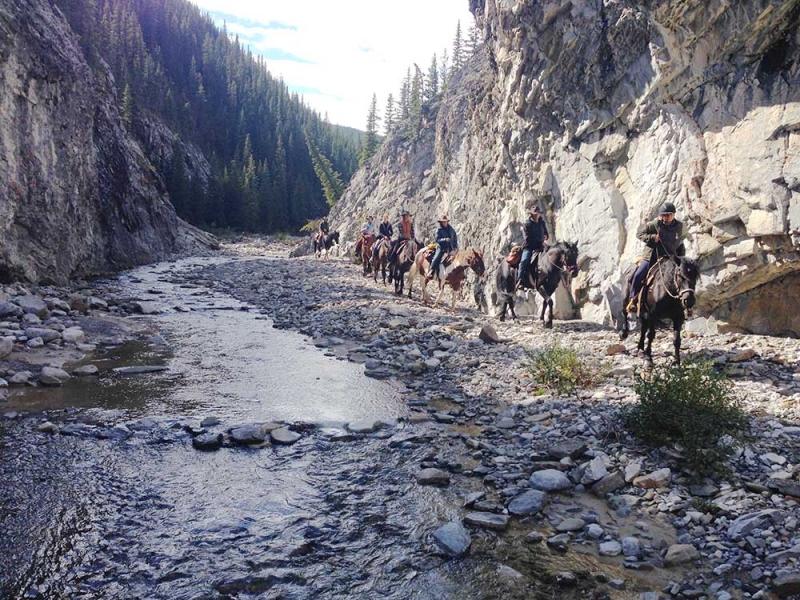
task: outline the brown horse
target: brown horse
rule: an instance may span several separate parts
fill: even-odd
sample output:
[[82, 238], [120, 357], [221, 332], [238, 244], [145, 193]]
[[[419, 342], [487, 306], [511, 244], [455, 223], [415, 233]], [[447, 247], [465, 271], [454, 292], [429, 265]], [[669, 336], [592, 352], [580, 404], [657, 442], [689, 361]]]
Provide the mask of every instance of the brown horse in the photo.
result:
[[367, 234], [362, 237], [362, 241], [360, 249], [360, 257], [363, 268], [363, 275], [366, 276], [370, 271], [372, 267], [372, 261], [373, 247], [376, 240], [376, 236], [372, 234]]
[[395, 286], [395, 293], [398, 295], [403, 295], [405, 275], [412, 268], [416, 254], [421, 249], [421, 244], [414, 239], [410, 240], [401, 241], [396, 253], [394, 260], [389, 266], [390, 274], [390, 281], [393, 281]]
[[387, 237], [383, 237], [378, 240], [373, 248], [373, 267], [374, 281], [377, 282], [378, 268], [380, 268], [382, 274], [383, 284], [386, 285], [387, 281], [386, 272], [390, 250], [391, 250], [391, 240]]
[[[433, 306], [437, 306], [443, 294], [445, 287], [449, 286], [452, 290], [451, 303], [451, 310], [454, 310], [456, 297], [466, 276], [466, 269], [471, 268], [480, 278], [485, 272], [485, 265], [483, 259], [483, 250], [472, 248], [467, 250], [457, 250], [450, 261], [444, 260], [440, 263], [438, 277], [439, 291]], [[413, 282], [418, 276], [422, 278], [422, 299], [425, 304], [429, 301], [426, 291], [427, 283], [434, 277], [429, 271], [430, 266], [427, 249], [423, 249], [416, 254], [415, 261], [409, 274], [409, 298], [411, 298]]]

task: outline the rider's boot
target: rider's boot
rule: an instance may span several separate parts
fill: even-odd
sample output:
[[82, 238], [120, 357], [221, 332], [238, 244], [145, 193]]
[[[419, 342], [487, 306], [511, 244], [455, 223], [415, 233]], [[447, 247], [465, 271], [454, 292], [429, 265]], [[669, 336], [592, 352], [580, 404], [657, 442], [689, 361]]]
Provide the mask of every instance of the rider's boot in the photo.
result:
[[626, 313], [638, 313], [638, 294], [631, 297], [626, 307]]

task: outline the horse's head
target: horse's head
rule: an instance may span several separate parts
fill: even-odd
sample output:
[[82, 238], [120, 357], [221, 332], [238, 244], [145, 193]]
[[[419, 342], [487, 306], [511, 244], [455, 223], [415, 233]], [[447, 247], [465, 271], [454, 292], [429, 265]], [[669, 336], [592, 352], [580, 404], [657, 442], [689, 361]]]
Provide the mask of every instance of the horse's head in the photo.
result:
[[565, 286], [569, 287], [571, 277], [577, 273], [578, 269], [577, 261], [578, 257], [578, 242], [561, 242], [552, 248], [550, 252], [555, 252], [549, 256], [561, 272], [562, 280]]
[[578, 242], [564, 242], [563, 246], [565, 250], [565, 265], [570, 275], [574, 276], [578, 270]]
[[478, 276], [482, 277], [485, 273], [484, 253], [483, 250], [473, 248], [471, 252], [472, 253], [468, 261], [469, 265]]
[[334, 230], [329, 234], [328, 238], [333, 246], [333, 244], [339, 245], [339, 232], [338, 230]]
[[699, 270], [697, 264], [692, 260], [684, 257], [675, 259], [677, 263], [676, 276], [676, 282], [680, 299], [684, 309], [690, 309], [696, 304], [695, 291], [696, 283], [699, 276]]

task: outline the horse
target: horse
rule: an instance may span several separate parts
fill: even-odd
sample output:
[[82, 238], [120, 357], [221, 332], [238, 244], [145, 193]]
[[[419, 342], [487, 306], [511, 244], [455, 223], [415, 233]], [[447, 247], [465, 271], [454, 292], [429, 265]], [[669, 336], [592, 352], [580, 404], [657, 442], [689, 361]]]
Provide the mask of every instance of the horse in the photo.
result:
[[386, 285], [386, 271], [388, 263], [389, 254], [391, 250], [391, 239], [387, 237], [383, 237], [378, 240], [373, 248], [373, 267], [374, 281], [377, 282], [378, 268], [380, 267], [384, 285]]
[[421, 245], [416, 239], [401, 241], [394, 258], [393, 262], [389, 264], [389, 280], [394, 282], [395, 290], [395, 295], [402, 295], [404, 290], [404, 282], [405, 274], [412, 268], [416, 254], [420, 249]]
[[373, 247], [375, 243], [376, 236], [372, 234], [363, 235], [360, 251], [360, 257], [363, 268], [363, 275], [366, 276], [370, 271], [372, 267], [372, 257]]
[[339, 231], [333, 231], [328, 234], [321, 234], [315, 235], [313, 241], [314, 253], [317, 258], [321, 257], [323, 250], [325, 253], [325, 257], [327, 260], [330, 249], [334, 245], [339, 245]]
[[[568, 287], [571, 276], [577, 271], [578, 243], [564, 242], [555, 245], [540, 254], [538, 261], [538, 285], [534, 284], [532, 272], [529, 268], [527, 284], [530, 288], [534, 288], [543, 300], [540, 319], [546, 328], [552, 328], [553, 320], [553, 303], [552, 296], [561, 281]], [[498, 295], [502, 306], [500, 320], [505, 321], [507, 309], [510, 309], [512, 318], [516, 320], [517, 316], [514, 309], [515, 303], [514, 296], [519, 267], [511, 265], [504, 259], [496, 272], [495, 281]], [[548, 320], [545, 320], [545, 313], [549, 307]]]
[[[681, 330], [687, 312], [691, 310], [695, 303], [695, 288], [699, 270], [696, 263], [690, 259], [681, 257], [665, 256], [650, 267], [641, 297], [638, 319], [641, 326], [641, 333], [637, 348], [644, 356], [647, 362], [652, 364], [652, 343], [655, 337], [656, 327], [662, 319], [671, 320], [673, 330], [674, 364], [680, 367]], [[622, 329], [620, 339], [625, 340], [629, 333], [628, 316], [623, 307], [622, 318]], [[628, 276], [625, 294], [626, 300], [630, 295], [631, 280]], [[647, 336], [647, 345], [643, 344]]]
[[[456, 294], [460, 289], [466, 275], [466, 269], [471, 268], [481, 278], [485, 272], [485, 265], [483, 259], [484, 254], [482, 250], [472, 248], [467, 250], [459, 250], [454, 253], [451, 261], [442, 260], [439, 266], [439, 291], [433, 305], [435, 309], [442, 296], [446, 286], [450, 286], [452, 291], [451, 302], [451, 312], [455, 308]], [[411, 299], [413, 283], [417, 276], [422, 277], [422, 299], [424, 303], [428, 302], [426, 287], [429, 280], [433, 278], [431, 274], [427, 272], [430, 266], [427, 256], [427, 249], [423, 248], [416, 254], [414, 263], [409, 274], [409, 288], [408, 297]]]

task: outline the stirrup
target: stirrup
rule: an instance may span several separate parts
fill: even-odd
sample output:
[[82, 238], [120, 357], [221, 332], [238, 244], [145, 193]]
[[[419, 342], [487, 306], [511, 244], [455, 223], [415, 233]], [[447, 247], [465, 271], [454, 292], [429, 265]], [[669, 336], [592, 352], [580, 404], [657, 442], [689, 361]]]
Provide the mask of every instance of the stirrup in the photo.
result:
[[626, 312], [629, 313], [636, 313], [638, 312], [638, 308], [637, 295], [630, 299], [626, 307]]

